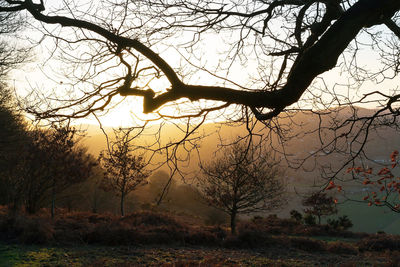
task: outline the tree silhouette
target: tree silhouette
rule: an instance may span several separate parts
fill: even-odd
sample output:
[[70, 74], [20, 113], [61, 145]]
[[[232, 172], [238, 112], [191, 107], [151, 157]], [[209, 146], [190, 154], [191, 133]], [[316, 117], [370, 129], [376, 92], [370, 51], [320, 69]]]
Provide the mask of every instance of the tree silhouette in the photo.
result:
[[142, 155], [134, 155], [131, 149], [132, 135], [132, 129], [125, 130], [123, 129], [114, 131], [116, 140], [112, 142], [110, 148], [100, 154], [99, 159], [101, 165], [105, 170], [104, 174], [103, 187], [106, 190], [111, 190], [117, 193], [120, 198], [120, 206], [121, 216], [125, 216], [125, 206], [124, 202], [127, 195], [136, 189], [138, 186], [146, 184], [146, 179], [152, 174], [144, 168], [147, 166], [146, 161]]
[[337, 209], [333, 198], [328, 196], [327, 195], [326, 193], [318, 192], [314, 192], [309, 196], [305, 197], [302, 202], [303, 205], [310, 208], [306, 209], [304, 213], [316, 216], [317, 216], [318, 220], [318, 224], [321, 224], [321, 217], [323, 216], [332, 215], [337, 213]]
[[23, 186], [22, 197], [23, 195], [26, 210], [30, 213], [34, 213], [46, 204], [47, 200], [51, 198], [51, 214], [53, 218], [55, 214], [55, 206], [56, 194], [61, 192], [72, 185], [83, 181], [90, 177], [92, 170], [96, 163], [92, 156], [86, 152], [85, 148], [77, 146], [76, 133], [75, 129], [66, 126], [64, 127], [55, 127], [47, 129], [34, 128], [27, 133], [31, 141], [22, 155], [24, 155], [22, 164], [23, 174], [21, 177]]
[[246, 214], [255, 212], [272, 210], [282, 205], [285, 201], [284, 194], [284, 186], [281, 179], [281, 172], [277, 162], [263, 151], [260, 155], [256, 148], [249, 147], [242, 143], [237, 143], [223, 150], [221, 156], [202, 167], [202, 173], [199, 178], [200, 186], [199, 188], [204, 198], [208, 204], [225, 212], [230, 216], [230, 223], [232, 235], [236, 233], [236, 218], [238, 214]]
[[[289, 119], [295, 112], [308, 111], [319, 119], [318, 129], [308, 131], [318, 133], [319, 150], [329, 154], [336, 151], [345, 157], [343, 165], [326, 174], [333, 178], [356, 158], [367, 159], [364, 148], [371, 131], [381, 126], [398, 126], [400, 93], [393, 85], [384, 83], [398, 78], [399, 68], [398, 44], [400, 35], [399, 18], [400, 2], [396, 0], [343, 0], [189, 1], [163, 1], [149, 0], [127, 1], [95, 1], [77, 2], [69, 0], [56, 4], [30, 0], [15, 1], [5, 0], [0, 3], [0, 14], [24, 14], [34, 28], [25, 34], [33, 38], [32, 32], [41, 32], [45, 38], [39, 38], [36, 45], [44, 47], [41, 42], [49, 37], [53, 40], [46, 62], [59, 59], [66, 82], [54, 90], [33, 91], [26, 99], [25, 108], [38, 118], [56, 118], [60, 120], [85, 117], [94, 114], [103, 114], [121, 100], [120, 96], [135, 96], [143, 98], [143, 111], [161, 120], [184, 119], [187, 124], [185, 137], [164, 145], [169, 158], [175, 165], [179, 160], [174, 146], [184, 146], [186, 150], [197, 149], [193, 134], [207, 118], [244, 125], [251, 136], [256, 126], [263, 127], [266, 132], [261, 138], [270, 142], [276, 135], [281, 145], [297, 135], [290, 131], [296, 123]], [[366, 105], [376, 108], [368, 113], [360, 112], [356, 105]], [[176, 104], [178, 111], [174, 112], [166, 108], [169, 104]], [[284, 147], [273, 148], [289, 158]], [[336, 112], [344, 109], [345, 118], [340, 119]], [[378, 83], [394, 90], [379, 90]], [[287, 118], [290, 123], [280, 123], [280, 118]], [[373, 90], [366, 89], [366, 85], [372, 85]], [[331, 74], [341, 78], [332, 79]]]

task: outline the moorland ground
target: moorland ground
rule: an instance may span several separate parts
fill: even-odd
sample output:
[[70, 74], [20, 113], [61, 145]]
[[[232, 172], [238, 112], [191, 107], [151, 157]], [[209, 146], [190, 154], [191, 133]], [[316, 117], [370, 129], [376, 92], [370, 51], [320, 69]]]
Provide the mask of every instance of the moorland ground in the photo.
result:
[[282, 219], [275, 216], [253, 218], [252, 220], [240, 222], [237, 235], [229, 235], [229, 229], [223, 225], [211, 226], [193, 223], [193, 217], [185, 221], [185, 216], [149, 211], [136, 212], [123, 217], [106, 214], [80, 212], [59, 214], [56, 218], [52, 219], [44, 213], [33, 216], [22, 214], [10, 214], [4, 207], [0, 216], [1, 241], [0, 246], [0, 266], [212, 266], [397, 266], [400, 262], [400, 237], [395, 235], [355, 233], [333, 228], [327, 225], [305, 225], [292, 219]]

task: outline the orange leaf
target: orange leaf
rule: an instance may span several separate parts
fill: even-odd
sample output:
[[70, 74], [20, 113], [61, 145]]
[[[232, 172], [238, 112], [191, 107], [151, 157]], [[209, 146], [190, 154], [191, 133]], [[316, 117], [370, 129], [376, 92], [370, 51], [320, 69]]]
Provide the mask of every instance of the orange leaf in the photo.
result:
[[342, 190], [342, 186], [337, 186], [338, 193], [339, 192], [343, 191]]
[[371, 182], [368, 178], [364, 180], [363, 183], [365, 185], [372, 183]]
[[382, 168], [379, 172], [378, 175], [384, 175], [390, 173], [390, 170], [386, 167]]
[[324, 189], [326, 190], [330, 190], [336, 187], [336, 185], [332, 184], [330, 185], [329, 186]]
[[336, 199], [334, 199], [334, 203], [337, 204], [338, 202], [338, 200]]
[[364, 197], [363, 200], [366, 200], [370, 197], [368, 195]]
[[397, 157], [399, 154], [400, 153], [396, 150], [395, 150], [391, 153], [390, 157], [393, 163], [394, 162], [395, 162]]
[[369, 201], [368, 206], [372, 206], [372, 202], [370, 202]]

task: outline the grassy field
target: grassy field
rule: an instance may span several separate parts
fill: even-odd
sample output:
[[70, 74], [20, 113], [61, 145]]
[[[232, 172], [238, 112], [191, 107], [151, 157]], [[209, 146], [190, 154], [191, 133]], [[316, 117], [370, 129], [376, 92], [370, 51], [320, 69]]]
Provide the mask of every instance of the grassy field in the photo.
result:
[[97, 214], [86, 212], [63, 213], [52, 219], [45, 214], [32, 215], [7, 213], [5, 209], [0, 214], [0, 266], [400, 266], [400, 236], [383, 234], [375, 235], [355, 233], [331, 227], [327, 225], [316, 225], [310, 226], [291, 219], [283, 219], [276, 216], [260, 217], [238, 223], [238, 233], [234, 235], [229, 233], [229, 228], [225, 226], [211, 226], [189, 223], [189, 219], [171, 214], [145, 211], [129, 214], [123, 217], [108, 214]]
[[198, 247], [171, 247], [163, 246], [141, 247], [119, 246], [114, 247], [102, 246], [53, 247], [37, 246], [10, 245], [2, 243], [0, 247], [0, 266], [97, 266], [383, 266], [390, 263], [391, 254], [379, 253], [367, 253], [355, 255], [339, 254], [334, 254], [326, 252], [315, 253], [292, 249], [256, 249], [250, 250]]

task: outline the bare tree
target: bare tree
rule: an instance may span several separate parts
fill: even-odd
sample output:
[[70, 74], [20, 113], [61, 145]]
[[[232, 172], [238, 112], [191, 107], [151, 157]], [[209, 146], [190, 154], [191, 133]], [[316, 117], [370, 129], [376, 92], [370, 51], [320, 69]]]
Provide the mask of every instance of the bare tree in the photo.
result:
[[29, 57], [29, 48], [21, 48], [16, 42], [11, 36], [15, 35], [18, 31], [24, 28], [24, 22], [22, 18], [16, 13], [8, 13], [0, 12], [0, 83], [4, 86], [4, 82], [9, 71], [26, 61]]
[[230, 223], [232, 235], [236, 233], [236, 219], [238, 214], [246, 214], [256, 212], [273, 210], [281, 206], [285, 201], [284, 193], [285, 189], [282, 180], [282, 172], [277, 161], [273, 160], [265, 151], [261, 152], [253, 147], [249, 147], [243, 143], [237, 143], [223, 150], [221, 156], [201, 167], [202, 173], [199, 179], [200, 183], [199, 188], [208, 204], [225, 212], [230, 216]]
[[99, 160], [102, 166], [105, 170], [103, 187], [107, 190], [115, 191], [120, 198], [120, 206], [121, 216], [125, 215], [124, 209], [125, 207], [124, 201], [126, 196], [137, 188], [138, 186], [146, 184], [146, 179], [152, 174], [144, 168], [147, 166], [146, 161], [142, 155], [134, 155], [131, 150], [132, 148], [131, 143], [133, 138], [132, 135], [132, 129], [121, 129], [114, 131], [116, 140], [111, 142], [111, 147], [107, 150], [102, 152], [99, 157]]
[[[200, 125], [208, 119], [223, 118], [223, 122], [232, 122], [245, 126], [251, 136], [256, 132], [264, 140], [270, 142], [272, 148], [290, 160], [290, 156], [285, 145], [290, 137], [296, 137], [291, 130], [297, 123], [292, 117], [301, 110], [316, 115], [319, 121], [318, 128], [304, 134], [315, 133], [321, 149], [304, 158], [310, 158], [322, 151], [326, 154], [337, 152], [346, 157], [341, 166], [327, 166], [325, 173], [328, 178], [336, 177], [357, 158], [362, 160], [369, 159], [364, 147], [372, 130], [382, 126], [398, 127], [400, 94], [395, 85], [384, 84], [399, 77], [399, 18], [400, 2], [396, 0], [335, 0], [195, 1], [122, 0], [80, 1], [65, 0], [57, 4], [53, 4], [30, 0], [1, 0], [0, 14], [13, 14], [19, 12], [32, 20], [31, 24], [44, 35], [36, 41], [39, 46], [48, 36], [54, 40], [45, 62], [60, 59], [66, 78], [64, 84], [67, 94], [58, 88], [51, 93], [44, 91], [33, 92], [25, 108], [39, 118], [56, 117], [60, 119], [79, 118], [95, 114], [102, 114], [121, 100], [120, 96], [138, 96], [143, 98], [143, 111], [154, 114], [153, 120], [183, 119], [187, 124], [186, 128], [179, 126], [184, 135], [151, 149], [156, 153], [163, 152], [175, 166], [179, 160], [176, 146], [181, 145], [187, 151], [197, 148], [195, 133]], [[362, 112], [354, 105], [366, 105], [376, 108], [368, 113]], [[394, 90], [385, 92], [376, 88], [380, 84]], [[179, 108], [174, 112], [163, 108], [171, 104]], [[332, 81], [330, 74], [343, 76]], [[335, 114], [337, 110], [342, 111], [343, 118]], [[260, 127], [265, 127], [265, 132], [261, 134]], [[296, 166], [303, 164], [302, 158]], [[373, 90], [366, 89], [372, 84]]]

